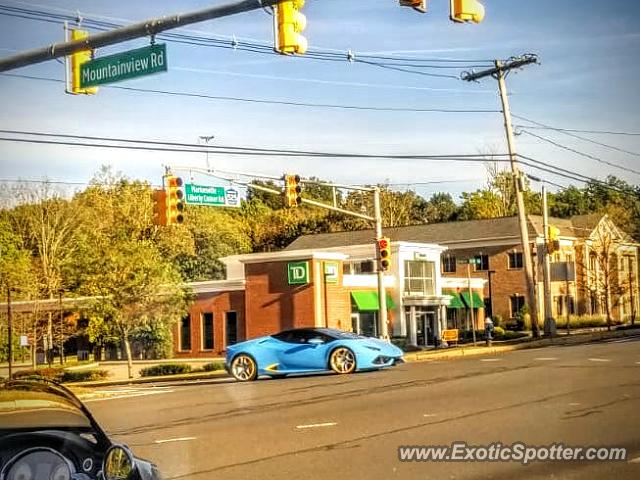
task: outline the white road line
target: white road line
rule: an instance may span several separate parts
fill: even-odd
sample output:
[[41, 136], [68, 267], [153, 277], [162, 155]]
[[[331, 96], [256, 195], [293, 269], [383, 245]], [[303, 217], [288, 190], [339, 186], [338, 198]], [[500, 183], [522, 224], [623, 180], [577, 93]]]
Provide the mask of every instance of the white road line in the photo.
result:
[[569, 403], [569, 406], [578, 406], [582, 405], [582, 403], [576, 402], [572, 402], [574, 403]]
[[423, 417], [433, 417], [437, 415], [438, 414], [423, 414]]
[[335, 422], [328, 422], [324, 423], [315, 424], [301, 425], [297, 425], [296, 428], [299, 429], [305, 429], [323, 427], [325, 427], [334, 426], [338, 424]]
[[538, 357], [540, 358], [536, 358], [533, 360], [540, 361], [554, 361], [559, 359], [556, 357]]
[[197, 439], [195, 438], [197, 437], [181, 437], [177, 438], [173, 438], [160, 440], [154, 440], [155, 445], [156, 444], [160, 444], [172, 442], [188, 441]]
[[629, 460], [628, 463], [640, 463], [640, 457], [636, 457], [636, 458]]
[[640, 365], [640, 361], [638, 362], [635, 363], [639, 365]]
[[612, 361], [610, 359], [596, 358], [590, 358], [587, 360], [595, 362], [608, 362]]
[[495, 358], [490, 358], [486, 359], [481, 359], [481, 361], [486, 362], [493, 362], [500, 361], [503, 359]]

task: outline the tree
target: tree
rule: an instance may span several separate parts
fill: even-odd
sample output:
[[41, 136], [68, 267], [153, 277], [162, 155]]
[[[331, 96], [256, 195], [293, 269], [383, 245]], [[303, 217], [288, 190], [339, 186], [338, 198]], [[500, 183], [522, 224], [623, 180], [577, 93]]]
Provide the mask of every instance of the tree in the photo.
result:
[[442, 192], [438, 193], [434, 193], [427, 202], [420, 198], [414, 205], [414, 211], [420, 212], [417, 220], [421, 223], [440, 223], [455, 220], [459, 212], [459, 208], [455, 203], [450, 194]]
[[79, 291], [95, 298], [91, 318], [100, 324], [92, 330], [103, 336], [116, 334], [122, 342], [126, 354], [130, 378], [132, 373], [131, 335], [139, 328], [161, 322], [172, 323], [185, 312], [189, 299], [188, 292], [181, 287], [182, 279], [170, 259], [164, 258], [156, 242], [159, 231], [183, 227], [153, 227], [151, 190], [148, 184], [130, 181], [122, 176], [103, 169], [89, 187], [74, 199], [78, 207], [91, 214], [86, 216], [80, 234], [82, 239], [76, 274], [79, 280]]

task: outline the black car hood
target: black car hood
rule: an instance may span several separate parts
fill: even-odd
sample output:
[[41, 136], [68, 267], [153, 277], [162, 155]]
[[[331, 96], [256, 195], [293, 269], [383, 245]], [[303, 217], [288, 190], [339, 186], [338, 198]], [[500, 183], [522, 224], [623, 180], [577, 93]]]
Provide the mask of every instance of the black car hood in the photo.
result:
[[44, 380], [14, 380], [0, 383], [0, 432], [29, 431], [47, 429], [61, 429], [90, 431], [101, 440], [109, 444], [107, 437], [89, 411], [75, 395], [66, 388], [56, 383]]

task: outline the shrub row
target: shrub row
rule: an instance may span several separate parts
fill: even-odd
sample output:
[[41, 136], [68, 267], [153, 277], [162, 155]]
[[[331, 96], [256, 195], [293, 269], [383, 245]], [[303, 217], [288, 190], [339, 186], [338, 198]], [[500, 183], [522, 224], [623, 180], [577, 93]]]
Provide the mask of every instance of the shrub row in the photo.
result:
[[157, 376], [171, 375], [178, 374], [182, 374], [191, 372], [191, 366], [187, 364], [175, 363], [168, 363], [164, 364], [159, 364], [144, 368], [140, 370], [140, 374], [142, 377]]
[[203, 366], [202, 369], [204, 372], [224, 370], [224, 362], [211, 362], [213, 363], [208, 363]]
[[79, 370], [73, 371], [66, 371], [62, 368], [48, 368], [25, 370], [14, 373], [13, 377], [16, 379], [42, 378], [62, 383], [70, 382], [93, 381], [105, 379], [109, 376], [109, 372], [107, 370], [99, 369]]

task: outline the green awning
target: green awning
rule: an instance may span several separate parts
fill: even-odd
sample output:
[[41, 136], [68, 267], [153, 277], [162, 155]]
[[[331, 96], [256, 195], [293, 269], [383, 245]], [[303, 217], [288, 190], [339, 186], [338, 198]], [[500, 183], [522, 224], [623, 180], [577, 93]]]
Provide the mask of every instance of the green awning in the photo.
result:
[[[358, 311], [379, 311], [379, 299], [377, 291], [352, 291], [351, 294], [352, 301], [356, 306]], [[395, 308], [395, 304], [389, 294], [387, 292], [386, 298], [387, 307], [392, 309]]]
[[[480, 297], [478, 293], [474, 291], [472, 294], [473, 304], [473, 308], [484, 308], [485, 306], [483, 301]], [[468, 291], [464, 291], [460, 294], [464, 303], [466, 309], [470, 305], [469, 298], [469, 293]]]
[[455, 308], [462, 309], [466, 308], [465, 304], [463, 302], [458, 293], [452, 292], [444, 292], [444, 296], [445, 294], [451, 298], [451, 302], [447, 308]]

